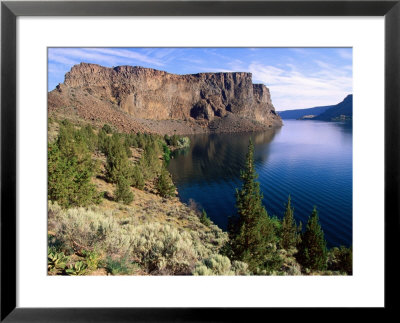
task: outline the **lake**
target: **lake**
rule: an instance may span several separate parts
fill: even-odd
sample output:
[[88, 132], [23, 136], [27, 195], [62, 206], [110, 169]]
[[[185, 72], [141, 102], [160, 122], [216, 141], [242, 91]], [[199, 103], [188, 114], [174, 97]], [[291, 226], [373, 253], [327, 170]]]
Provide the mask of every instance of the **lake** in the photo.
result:
[[252, 138], [255, 149], [254, 155], [256, 171], [264, 197], [263, 202], [270, 216], [283, 217], [286, 202], [290, 193], [296, 221], [302, 221], [304, 228], [315, 204], [319, 213], [320, 221], [329, 247], [343, 245], [352, 246], [352, 124], [304, 120], [284, 120], [284, 127], [259, 133], [206, 134], [189, 136], [191, 141], [191, 147], [184, 151], [176, 151], [168, 166], [182, 202], [188, 203], [192, 199], [205, 210], [214, 223], [224, 230], [227, 229], [228, 217], [235, 214], [235, 189], [241, 186], [239, 175], [244, 165], [249, 139]]

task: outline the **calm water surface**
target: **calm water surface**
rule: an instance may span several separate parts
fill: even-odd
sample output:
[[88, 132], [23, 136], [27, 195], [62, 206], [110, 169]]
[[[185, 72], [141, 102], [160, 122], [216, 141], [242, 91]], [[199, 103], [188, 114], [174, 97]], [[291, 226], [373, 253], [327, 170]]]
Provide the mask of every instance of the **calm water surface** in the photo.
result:
[[282, 218], [289, 193], [291, 195], [297, 221], [302, 221], [304, 227], [315, 204], [319, 212], [320, 220], [329, 247], [342, 245], [351, 246], [352, 240], [352, 125], [317, 121], [309, 121], [285, 120], [282, 128], [259, 133], [197, 135], [191, 136], [191, 148], [185, 151], [176, 152], [174, 158], [170, 161], [169, 168], [182, 201], [187, 203], [191, 199], [195, 200], [218, 226], [226, 230], [229, 216], [235, 215], [235, 189], [241, 186], [239, 175], [245, 161], [249, 139], [252, 138], [255, 146], [255, 159], [256, 171], [259, 175], [260, 187], [264, 195], [264, 203], [269, 215], [275, 215]]

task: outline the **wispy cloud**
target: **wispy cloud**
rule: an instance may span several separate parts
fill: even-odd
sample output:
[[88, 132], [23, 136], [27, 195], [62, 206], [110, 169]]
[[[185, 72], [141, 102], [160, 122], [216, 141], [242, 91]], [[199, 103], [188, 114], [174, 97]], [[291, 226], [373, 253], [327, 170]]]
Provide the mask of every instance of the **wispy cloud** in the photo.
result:
[[48, 52], [49, 66], [49, 90], [54, 89], [55, 85], [63, 80], [65, 73], [69, 71], [72, 66], [81, 62], [94, 63], [106, 66], [133, 65], [162, 69], [170, 73], [183, 74], [214, 72], [251, 72], [253, 76], [253, 82], [262, 83], [269, 87], [273, 102], [277, 110], [305, 108], [321, 105], [327, 105], [334, 104], [340, 101], [348, 94], [352, 92], [352, 48], [346, 48], [50, 48]]
[[105, 63], [109, 65], [127, 64], [132, 63], [139, 62], [161, 66], [165, 64], [160, 60], [138, 52], [126, 49], [98, 48], [54, 48], [49, 51], [49, 60], [52, 61], [64, 64], [71, 65], [81, 62], [92, 62]]
[[306, 108], [319, 105], [329, 105], [339, 102], [348, 94], [352, 92], [352, 77], [344, 72], [335, 70], [333, 66], [323, 62], [317, 61], [316, 64], [320, 68], [310, 73], [301, 72], [292, 65], [289, 65], [289, 69], [284, 69], [257, 63], [250, 64], [249, 69], [253, 75], [253, 79], [257, 81], [265, 84], [270, 88], [274, 104], [278, 110], [298, 108]]
[[158, 59], [154, 58], [149, 57], [151, 56], [141, 54], [137, 52], [129, 50], [123, 49], [118, 49], [98, 48], [93, 48], [92, 51], [95, 52], [105, 55], [107, 55], [112, 58], [113, 57], [117, 57], [126, 59], [131, 60], [140, 61], [146, 63], [153, 64], [159, 66], [163, 66], [164, 64], [163, 62]]
[[344, 59], [351, 60], [352, 60], [352, 49], [348, 48], [350, 49], [338, 49], [337, 52], [340, 57]]

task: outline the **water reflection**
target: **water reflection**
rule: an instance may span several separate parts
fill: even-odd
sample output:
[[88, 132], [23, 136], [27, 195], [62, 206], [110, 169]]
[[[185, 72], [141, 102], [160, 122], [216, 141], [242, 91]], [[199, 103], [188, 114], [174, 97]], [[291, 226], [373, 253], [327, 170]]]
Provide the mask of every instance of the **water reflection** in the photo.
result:
[[269, 214], [282, 217], [285, 203], [289, 194], [291, 195], [297, 221], [301, 221], [305, 224], [315, 204], [318, 208], [322, 227], [329, 246], [343, 245], [352, 245], [352, 125], [319, 121], [305, 121], [287, 120], [282, 128], [256, 133], [194, 135], [190, 137], [192, 146], [187, 150], [176, 152], [168, 167], [179, 192], [181, 200], [185, 202], [192, 198], [205, 209], [212, 220], [223, 229], [226, 229], [228, 216], [235, 215], [235, 189], [242, 185], [239, 178], [240, 170], [244, 167], [249, 139], [252, 138], [255, 146], [255, 169], [259, 176], [260, 188], [264, 195], [264, 204]]
[[182, 184], [198, 181], [229, 180], [239, 177], [240, 171], [243, 167], [250, 137], [255, 145], [255, 158], [256, 162], [263, 162], [267, 160], [269, 154], [268, 150], [269, 144], [280, 130], [281, 129], [269, 130], [265, 132], [257, 133], [223, 134], [210, 134], [194, 135], [190, 136], [191, 144], [190, 148], [182, 151], [175, 151], [173, 154], [173, 161], [169, 164], [169, 169], [173, 176], [173, 181]]

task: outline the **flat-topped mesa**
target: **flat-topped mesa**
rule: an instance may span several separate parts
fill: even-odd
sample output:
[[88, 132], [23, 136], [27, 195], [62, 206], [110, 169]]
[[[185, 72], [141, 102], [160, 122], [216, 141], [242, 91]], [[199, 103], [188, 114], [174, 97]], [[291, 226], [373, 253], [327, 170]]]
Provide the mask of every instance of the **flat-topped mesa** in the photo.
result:
[[[97, 101], [105, 102], [137, 119], [166, 120], [185, 120], [208, 126], [211, 121], [227, 117], [232, 118], [243, 118], [249, 121], [259, 123], [265, 127], [282, 126], [282, 121], [276, 113], [271, 101], [269, 90], [264, 84], [252, 84], [252, 74], [245, 72], [200, 73], [196, 74], [178, 75], [154, 69], [135, 66], [121, 66], [109, 68], [94, 64], [82, 63], [72, 67], [70, 71], [66, 74], [64, 83], [58, 85], [56, 89], [49, 93], [49, 109], [58, 109], [60, 104], [67, 106], [75, 106], [78, 112], [85, 108], [84, 103], [93, 104]], [[79, 96], [79, 100], [75, 99]]]

